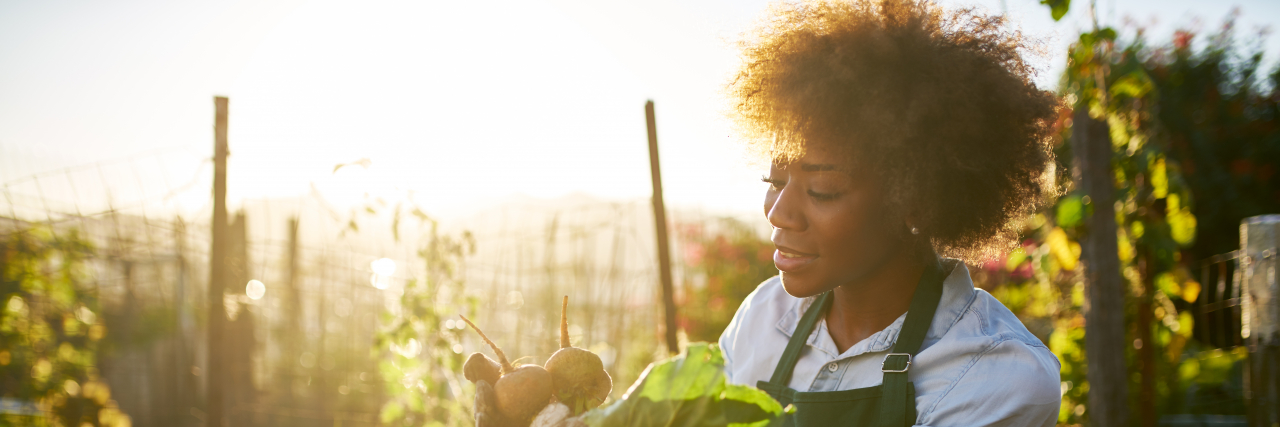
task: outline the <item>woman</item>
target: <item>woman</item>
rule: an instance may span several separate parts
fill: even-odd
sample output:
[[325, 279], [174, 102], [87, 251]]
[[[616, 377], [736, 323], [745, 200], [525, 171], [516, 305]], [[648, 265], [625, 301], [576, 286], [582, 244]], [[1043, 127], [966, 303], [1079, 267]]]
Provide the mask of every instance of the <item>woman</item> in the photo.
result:
[[1020, 222], [1053, 196], [1050, 124], [1058, 109], [1054, 96], [1035, 87], [1020, 52], [1030, 46], [1016, 33], [1004, 28], [1002, 19], [965, 11], [946, 11], [933, 4], [911, 0], [856, 1], [791, 3], [774, 7], [770, 18], [743, 44], [744, 64], [730, 88], [737, 119], [756, 151], [771, 161], [763, 212], [773, 227], [774, 261], [781, 274], [761, 284], [743, 303], [720, 339], [730, 382], [760, 387], [797, 412], [788, 422], [801, 427], [837, 425], [1054, 426], [1060, 406], [1059, 363], [1051, 351], [996, 299], [973, 286], [963, 260], [978, 260], [1014, 245]]

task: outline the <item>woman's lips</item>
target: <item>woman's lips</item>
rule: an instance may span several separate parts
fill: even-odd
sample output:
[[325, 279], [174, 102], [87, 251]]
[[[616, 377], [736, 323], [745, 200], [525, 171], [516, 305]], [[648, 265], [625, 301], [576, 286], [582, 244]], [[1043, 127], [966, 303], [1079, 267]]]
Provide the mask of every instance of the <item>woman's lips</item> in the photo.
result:
[[783, 247], [778, 247], [775, 251], [773, 257], [774, 264], [780, 271], [787, 272], [793, 272], [803, 268], [818, 258], [818, 255], [807, 254], [799, 252]]

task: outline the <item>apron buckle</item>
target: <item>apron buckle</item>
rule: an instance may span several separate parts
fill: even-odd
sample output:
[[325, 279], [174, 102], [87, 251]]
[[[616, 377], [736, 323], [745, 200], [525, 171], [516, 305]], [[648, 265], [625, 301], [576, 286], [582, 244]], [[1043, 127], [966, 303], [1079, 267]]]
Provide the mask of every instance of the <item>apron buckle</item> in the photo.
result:
[[[891, 353], [886, 355], [885, 359], [882, 362], [882, 372], [891, 373], [904, 373], [908, 371], [910, 367], [912, 360], [912, 355], [908, 353]], [[905, 356], [906, 358], [905, 364], [902, 369], [899, 370], [886, 368], [886, 366], [889, 362], [892, 356]]]

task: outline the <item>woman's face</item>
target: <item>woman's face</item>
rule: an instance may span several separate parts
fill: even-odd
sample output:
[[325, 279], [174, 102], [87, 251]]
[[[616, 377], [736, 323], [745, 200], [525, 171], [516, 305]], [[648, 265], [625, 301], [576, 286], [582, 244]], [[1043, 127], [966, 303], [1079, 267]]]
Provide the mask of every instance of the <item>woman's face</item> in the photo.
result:
[[770, 184], [765, 199], [764, 208], [766, 216], [773, 228], [771, 241], [775, 244], [774, 262], [780, 273], [784, 288], [791, 295], [797, 297], [813, 296], [846, 284], [854, 284], [878, 270], [889, 258], [900, 250], [902, 221], [888, 221], [881, 186], [866, 169], [849, 166], [849, 162], [822, 150], [810, 149], [808, 154], [796, 161], [786, 164], [775, 163], [764, 180]]

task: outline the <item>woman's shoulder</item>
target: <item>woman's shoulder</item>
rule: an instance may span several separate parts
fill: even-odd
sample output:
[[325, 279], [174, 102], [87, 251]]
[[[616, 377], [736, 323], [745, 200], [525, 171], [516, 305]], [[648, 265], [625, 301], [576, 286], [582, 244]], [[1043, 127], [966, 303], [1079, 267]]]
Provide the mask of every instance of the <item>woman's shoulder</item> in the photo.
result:
[[[969, 302], [959, 310], [960, 314], [941, 336], [930, 336], [921, 352], [929, 352], [953, 361], [966, 355], [972, 364], [990, 365], [992, 352], [1014, 357], [1001, 362], [1027, 365], [1030, 370], [1052, 372], [1055, 384], [1060, 364], [1057, 358], [1042, 340], [1028, 330], [1019, 318], [991, 294], [980, 288], [970, 288]], [[939, 324], [935, 323], [932, 328], [939, 328]]]
[[[1045, 344], [1027, 329], [1011, 311], [986, 291], [975, 288], [963, 312], [945, 334], [928, 345], [919, 355], [921, 374], [916, 380], [922, 423], [929, 425], [964, 424], [978, 417], [995, 425], [1053, 425], [1060, 401], [1060, 362]], [[999, 424], [1003, 420], [1020, 420], [1013, 424]]]
[[944, 282], [942, 295], [922, 350], [927, 350], [934, 345], [942, 344], [951, 352], [975, 351], [975, 347], [984, 347], [999, 341], [1015, 341], [1031, 347], [1047, 348], [1040, 339], [1026, 329], [1022, 321], [1002, 303], [985, 290], [975, 287], [966, 266], [957, 260], [945, 260], [953, 267]]
[[1038, 337], [1029, 331], [1021, 320], [1000, 301], [983, 289], [975, 288], [973, 301], [957, 323], [965, 325], [961, 328], [968, 335], [985, 338], [993, 342], [1013, 341], [1029, 350], [1052, 355], [1046, 344]]

